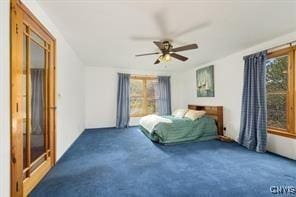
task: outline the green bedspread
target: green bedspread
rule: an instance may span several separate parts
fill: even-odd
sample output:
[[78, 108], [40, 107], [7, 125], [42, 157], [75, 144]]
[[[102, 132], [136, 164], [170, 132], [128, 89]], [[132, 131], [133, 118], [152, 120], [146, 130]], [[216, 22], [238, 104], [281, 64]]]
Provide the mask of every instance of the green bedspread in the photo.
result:
[[159, 123], [154, 129], [151, 133], [141, 126], [141, 131], [148, 137], [153, 141], [158, 142], [164, 144], [178, 143], [188, 141], [197, 141], [213, 139], [217, 138], [217, 127], [214, 119], [209, 117], [205, 116], [194, 121], [188, 118], [176, 118], [172, 116], [165, 116], [163, 117], [172, 120], [172, 124], [163, 123]]

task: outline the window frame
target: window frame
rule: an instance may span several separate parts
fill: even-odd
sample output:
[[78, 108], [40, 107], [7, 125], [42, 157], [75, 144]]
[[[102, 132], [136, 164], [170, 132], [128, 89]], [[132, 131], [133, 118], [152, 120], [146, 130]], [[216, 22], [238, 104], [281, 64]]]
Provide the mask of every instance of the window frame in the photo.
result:
[[[140, 98], [144, 98], [143, 99], [142, 111], [145, 113], [139, 114], [129, 114], [130, 117], [141, 117], [145, 116], [149, 114], [148, 111], [148, 101], [152, 99], [147, 95], [147, 81], [151, 80], [157, 80], [157, 77], [153, 76], [142, 76], [134, 75], [130, 77], [130, 80], [142, 80], [143, 82], [143, 89], [142, 96]], [[139, 96], [131, 96], [130, 94], [130, 101], [132, 97], [137, 97], [139, 98]], [[158, 99], [156, 98], [152, 98], [156, 101]]]
[[268, 127], [267, 129], [268, 133], [285, 137], [294, 138], [296, 139], [295, 122], [296, 112], [295, 108], [296, 104], [295, 98], [296, 94], [296, 79], [295, 75], [296, 69], [296, 60], [295, 62], [296, 54], [296, 47], [294, 46], [295, 47], [290, 47], [281, 49], [274, 51], [268, 53], [268, 59], [275, 58], [287, 55], [288, 57], [288, 80], [287, 101], [287, 129], [278, 128], [272, 127]]

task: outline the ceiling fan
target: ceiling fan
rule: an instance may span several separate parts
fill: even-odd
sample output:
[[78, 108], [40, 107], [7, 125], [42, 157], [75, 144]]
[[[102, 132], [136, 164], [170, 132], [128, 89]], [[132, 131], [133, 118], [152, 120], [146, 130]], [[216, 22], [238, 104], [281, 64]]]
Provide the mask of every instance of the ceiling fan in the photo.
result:
[[161, 54], [158, 59], [154, 62], [154, 64], [158, 64], [161, 62], [166, 62], [170, 61], [172, 57], [177, 59], [181, 61], [185, 61], [189, 59], [188, 58], [184, 56], [180, 55], [174, 52], [186, 51], [187, 50], [197, 49], [199, 45], [195, 44], [191, 44], [175, 48], [173, 46], [169, 41], [153, 41], [153, 42], [160, 50], [160, 52], [155, 52], [151, 53], [139, 54], [135, 56], [137, 57], [150, 55], [154, 55]]

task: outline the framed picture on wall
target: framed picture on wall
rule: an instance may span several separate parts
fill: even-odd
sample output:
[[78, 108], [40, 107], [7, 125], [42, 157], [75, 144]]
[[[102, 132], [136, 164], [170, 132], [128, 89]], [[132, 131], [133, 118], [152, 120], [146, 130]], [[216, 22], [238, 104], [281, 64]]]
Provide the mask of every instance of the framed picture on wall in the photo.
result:
[[196, 79], [197, 93], [197, 97], [213, 97], [215, 96], [214, 87], [214, 65], [209, 65], [211, 66], [206, 67], [196, 70]]

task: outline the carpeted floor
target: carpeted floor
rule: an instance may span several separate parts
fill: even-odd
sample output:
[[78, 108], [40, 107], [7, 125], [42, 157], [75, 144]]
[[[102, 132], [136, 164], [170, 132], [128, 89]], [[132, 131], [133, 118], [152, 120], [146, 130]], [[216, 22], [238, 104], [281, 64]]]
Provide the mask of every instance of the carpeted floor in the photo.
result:
[[33, 191], [30, 196], [35, 197], [50, 196], [57, 197], [110, 196], [114, 197], [135, 196], [155, 197], [160, 196], [213, 196], [217, 197], [228, 196], [253, 196], [272, 196], [270, 186], [296, 186], [296, 161], [290, 160], [268, 153], [264, 154], [249, 151], [235, 143], [224, 143], [217, 140], [166, 146], [154, 144], [139, 131], [137, 127], [127, 129], [100, 129], [86, 130], [62, 157], [57, 164]]

